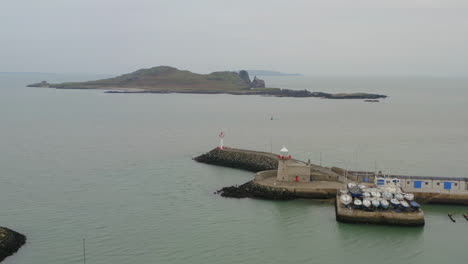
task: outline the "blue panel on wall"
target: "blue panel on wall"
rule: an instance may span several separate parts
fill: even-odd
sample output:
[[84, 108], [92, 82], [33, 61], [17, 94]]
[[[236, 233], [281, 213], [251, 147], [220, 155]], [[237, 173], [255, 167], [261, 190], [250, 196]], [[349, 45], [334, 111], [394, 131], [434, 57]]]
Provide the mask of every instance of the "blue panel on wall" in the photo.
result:
[[384, 185], [385, 184], [385, 180], [381, 179], [378, 179], [377, 181], [377, 185]]
[[444, 182], [444, 189], [450, 190], [451, 188], [451, 186], [452, 182]]
[[414, 188], [422, 188], [422, 181], [414, 181]]

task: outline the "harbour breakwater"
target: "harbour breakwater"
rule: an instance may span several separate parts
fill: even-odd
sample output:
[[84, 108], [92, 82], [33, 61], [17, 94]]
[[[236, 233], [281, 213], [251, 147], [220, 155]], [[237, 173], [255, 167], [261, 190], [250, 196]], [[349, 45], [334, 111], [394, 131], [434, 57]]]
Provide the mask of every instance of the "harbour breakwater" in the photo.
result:
[[[278, 166], [278, 159], [277, 155], [270, 153], [245, 150], [240, 149], [228, 148], [220, 149], [216, 148], [206, 153], [194, 158], [195, 161], [208, 164], [234, 168], [254, 172], [273, 170], [277, 170]], [[275, 200], [288, 200], [295, 199], [296, 195], [292, 192], [285, 189], [272, 188], [265, 186], [258, 185], [254, 181], [250, 181], [241, 185], [225, 187], [215, 192], [224, 197], [239, 198], [255, 198]]]
[[[298, 198], [323, 199], [334, 199], [338, 191], [344, 187], [346, 182], [353, 182], [372, 183], [377, 175], [370, 172], [362, 172], [346, 171], [342, 169], [334, 167], [330, 169], [316, 165], [310, 164], [311, 168], [310, 182], [288, 182], [276, 181], [276, 174], [279, 159], [277, 155], [272, 153], [262, 152], [232, 148], [226, 148], [220, 149], [216, 148], [207, 153], [194, 158], [197, 162], [245, 170], [257, 173], [253, 181], [237, 186], [226, 187], [218, 191], [222, 196], [238, 198], [246, 197], [279, 200]], [[442, 178], [453, 183], [453, 187], [460, 187], [460, 190], [449, 190], [435, 190], [428, 188], [431, 187], [443, 186], [443, 183], [436, 184], [441, 181], [441, 178], [431, 177], [392, 175], [393, 178], [401, 179], [402, 189], [406, 191], [414, 193], [415, 200], [422, 204], [432, 203], [435, 204], [449, 204], [468, 205], [468, 192], [463, 189], [468, 185], [468, 180], [457, 178]], [[413, 181], [424, 180], [424, 189], [419, 190], [411, 188]], [[289, 192], [287, 194], [283, 193], [285, 189]]]
[[18, 251], [20, 247], [24, 245], [26, 241], [26, 237], [24, 235], [4, 227], [0, 227], [0, 262], [4, 260], [8, 256], [12, 255]]
[[268, 170], [276, 170], [278, 167], [278, 157], [274, 154], [270, 153], [253, 151], [230, 148], [226, 148], [222, 149], [214, 149], [205, 154], [199, 156], [194, 158], [194, 160], [203, 163], [245, 170], [253, 172], [256, 172]]
[[296, 194], [284, 188], [272, 188], [256, 184], [253, 180], [239, 186], [235, 186], [225, 187], [217, 191], [217, 193], [224, 197], [237, 198], [255, 198], [273, 200], [291, 200], [297, 198]]
[[289, 200], [297, 198], [306, 198], [325, 199], [334, 198], [338, 189], [342, 187], [342, 183], [336, 182], [328, 178], [334, 176], [336, 180], [335, 173], [326, 168], [314, 165], [310, 168], [314, 171], [313, 175], [319, 180], [309, 184], [302, 185], [290, 184], [277, 185], [270, 180], [276, 177], [276, 172], [278, 168], [278, 157], [276, 154], [231, 148], [226, 148], [220, 149], [216, 148], [207, 153], [194, 158], [194, 160], [203, 163], [246, 170], [256, 173], [255, 179], [244, 184], [221, 188], [217, 193], [224, 197], [241, 198], [255, 198], [277, 200]]

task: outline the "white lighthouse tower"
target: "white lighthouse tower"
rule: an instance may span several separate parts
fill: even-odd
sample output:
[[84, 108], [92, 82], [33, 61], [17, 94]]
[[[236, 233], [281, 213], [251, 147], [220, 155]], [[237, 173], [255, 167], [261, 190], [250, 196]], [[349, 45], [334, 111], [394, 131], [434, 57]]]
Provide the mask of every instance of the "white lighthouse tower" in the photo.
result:
[[280, 151], [280, 155], [278, 157], [277, 181], [284, 182], [310, 182], [310, 163], [305, 163], [299, 162], [291, 158], [288, 150], [284, 145]]
[[223, 140], [225, 135], [223, 131], [222, 130], [218, 136], [220, 139], [220, 143], [218, 147], [216, 148], [221, 150], [224, 149], [224, 144]]

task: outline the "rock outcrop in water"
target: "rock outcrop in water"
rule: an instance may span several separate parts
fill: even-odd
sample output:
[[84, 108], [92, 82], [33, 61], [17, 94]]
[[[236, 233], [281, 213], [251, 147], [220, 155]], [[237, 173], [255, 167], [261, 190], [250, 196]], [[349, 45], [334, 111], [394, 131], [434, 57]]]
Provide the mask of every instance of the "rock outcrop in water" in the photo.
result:
[[194, 158], [194, 160], [200, 162], [209, 164], [241, 169], [249, 171], [256, 172], [267, 170], [273, 170], [277, 169], [278, 165], [278, 160], [275, 154], [267, 153], [263, 153], [259, 154], [258, 152], [238, 150], [236, 149], [226, 149], [222, 150], [218, 149], [214, 149], [207, 153]]
[[224, 197], [237, 198], [256, 198], [272, 200], [291, 200], [296, 198], [296, 194], [292, 192], [285, 189], [281, 189], [275, 188], [275, 189], [264, 186], [258, 185], [251, 181], [239, 186], [235, 186], [225, 187], [217, 191], [217, 193]]
[[0, 227], [0, 262], [4, 260], [7, 257], [14, 254], [16, 252], [17, 252], [20, 247], [25, 244], [27, 238], [23, 235], [14, 231], [4, 227]]

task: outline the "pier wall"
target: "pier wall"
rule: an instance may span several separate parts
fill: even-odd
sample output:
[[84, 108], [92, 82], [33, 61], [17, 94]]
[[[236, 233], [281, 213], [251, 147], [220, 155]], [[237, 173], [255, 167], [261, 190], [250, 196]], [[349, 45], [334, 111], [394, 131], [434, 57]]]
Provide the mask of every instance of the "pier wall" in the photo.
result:
[[335, 206], [336, 220], [340, 222], [351, 223], [361, 223], [383, 225], [413, 226], [416, 227], [425, 225], [424, 213], [421, 209], [416, 212], [395, 212], [391, 210], [383, 211], [372, 211], [370, 212], [362, 210], [358, 210], [349, 208], [345, 208], [340, 204], [338, 196], [335, 202]]
[[453, 194], [445, 193], [422, 192], [413, 192], [414, 196], [415, 196], [415, 200], [422, 204], [451, 204], [464, 205], [468, 205], [468, 194], [464, 193], [451, 193]]
[[310, 175], [311, 181], [322, 181], [341, 182], [345, 182], [345, 181], [344, 177], [340, 177], [339, 175], [328, 174], [324, 174], [320, 172], [315, 172], [317, 171], [312, 170]]
[[265, 171], [257, 172], [255, 176], [255, 181], [259, 181], [263, 180], [267, 178], [276, 178], [277, 176], [277, 170], [269, 170]]
[[361, 182], [372, 183], [375, 181], [375, 177], [374, 173], [370, 172], [354, 171], [347, 171], [341, 168], [337, 167], [332, 167], [330, 170], [337, 174], [341, 176], [338, 180], [343, 182], [343, 178], [347, 180], [345, 181]]

